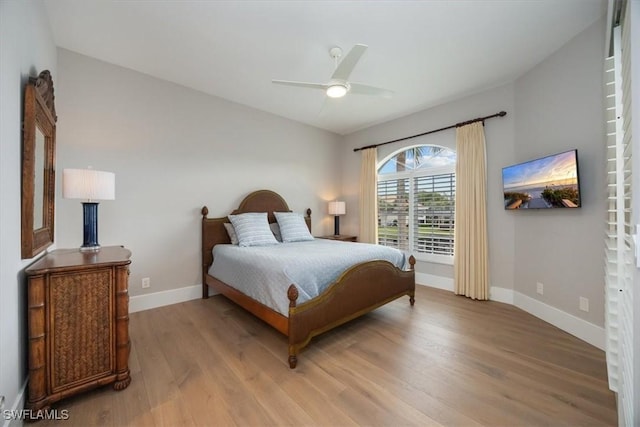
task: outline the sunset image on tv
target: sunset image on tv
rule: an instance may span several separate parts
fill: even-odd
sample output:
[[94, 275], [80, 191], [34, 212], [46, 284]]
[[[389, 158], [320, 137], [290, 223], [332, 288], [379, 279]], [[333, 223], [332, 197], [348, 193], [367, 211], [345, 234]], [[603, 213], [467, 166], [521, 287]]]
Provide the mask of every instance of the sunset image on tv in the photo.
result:
[[537, 209], [560, 208], [575, 208], [580, 207], [580, 200], [578, 176], [577, 149], [503, 168], [504, 203], [505, 209]]

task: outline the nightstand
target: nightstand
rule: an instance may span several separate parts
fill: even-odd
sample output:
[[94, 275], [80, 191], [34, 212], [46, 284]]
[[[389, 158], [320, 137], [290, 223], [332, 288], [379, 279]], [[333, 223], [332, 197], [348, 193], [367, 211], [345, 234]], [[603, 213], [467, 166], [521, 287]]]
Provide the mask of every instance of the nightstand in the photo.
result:
[[112, 383], [114, 389], [121, 390], [127, 387], [131, 381], [128, 363], [130, 344], [128, 330], [128, 280], [131, 251], [119, 246], [102, 247], [99, 252], [81, 252], [77, 249], [59, 249], [46, 254], [26, 269], [28, 302], [28, 320], [29, 384], [26, 408], [33, 410], [47, 408], [56, 401], [89, 389]]
[[323, 239], [334, 240], [349, 242], [357, 242], [357, 236], [347, 235], [328, 235], [326, 236], [318, 236], [317, 238]]

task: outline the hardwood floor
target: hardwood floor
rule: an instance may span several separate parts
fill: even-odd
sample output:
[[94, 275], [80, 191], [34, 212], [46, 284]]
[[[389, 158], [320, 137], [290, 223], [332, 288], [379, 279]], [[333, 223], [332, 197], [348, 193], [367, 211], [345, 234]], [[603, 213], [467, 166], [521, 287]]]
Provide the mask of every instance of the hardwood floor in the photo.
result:
[[[59, 402], [55, 408], [69, 410], [69, 420], [57, 424], [83, 426], [300, 425], [346, 426], [353, 425], [486, 426], [617, 426], [614, 394], [607, 388], [605, 353], [512, 306], [493, 302], [477, 302], [444, 291], [418, 286], [415, 306], [410, 308], [408, 298], [402, 298], [315, 339], [301, 352], [296, 370], [288, 369], [286, 337], [220, 296], [183, 303], [132, 314], [130, 319], [132, 384], [120, 393], [107, 387]], [[57, 425], [51, 421], [39, 421], [38, 426]]]

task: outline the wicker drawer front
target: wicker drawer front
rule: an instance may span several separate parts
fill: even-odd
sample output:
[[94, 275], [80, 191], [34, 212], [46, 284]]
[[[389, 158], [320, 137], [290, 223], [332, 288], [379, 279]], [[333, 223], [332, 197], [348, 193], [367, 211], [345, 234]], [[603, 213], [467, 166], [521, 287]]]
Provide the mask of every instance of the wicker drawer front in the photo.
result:
[[50, 386], [53, 393], [72, 387], [76, 384], [111, 374], [115, 369], [114, 327], [112, 319], [114, 303], [114, 284], [112, 268], [108, 268], [70, 274], [53, 274], [50, 278], [49, 312], [50, 349]]

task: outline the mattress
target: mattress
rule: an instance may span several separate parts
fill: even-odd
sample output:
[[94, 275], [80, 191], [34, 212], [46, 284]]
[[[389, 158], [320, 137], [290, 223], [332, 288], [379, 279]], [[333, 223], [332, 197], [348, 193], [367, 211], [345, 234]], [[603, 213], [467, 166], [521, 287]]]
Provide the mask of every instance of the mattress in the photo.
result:
[[312, 241], [285, 243], [268, 246], [248, 247], [226, 244], [218, 244], [213, 249], [214, 261], [209, 270], [210, 275], [287, 317], [289, 304], [286, 292], [292, 283], [298, 288], [299, 294], [298, 303], [303, 303], [321, 294], [326, 288], [337, 280], [341, 274], [354, 265], [373, 260], [387, 260], [400, 269], [405, 267], [406, 257], [401, 251], [388, 247], [370, 244], [345, 242], [323, 239], [316, 239]]

